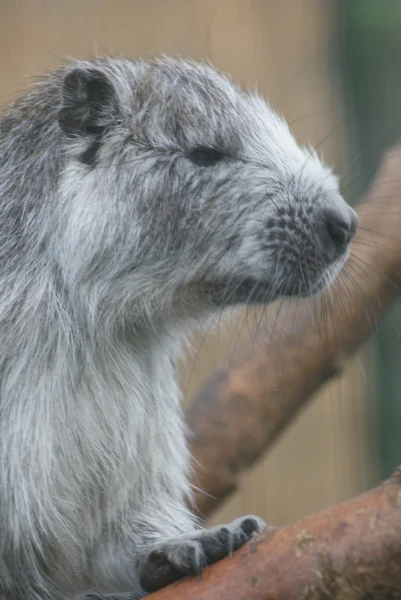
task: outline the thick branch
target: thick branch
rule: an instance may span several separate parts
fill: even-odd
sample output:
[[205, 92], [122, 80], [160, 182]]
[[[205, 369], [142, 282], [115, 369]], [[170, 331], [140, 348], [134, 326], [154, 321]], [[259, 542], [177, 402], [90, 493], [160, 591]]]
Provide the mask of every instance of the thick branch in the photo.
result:
[[278, 530], [272, 534], [267, 533], [241, 549], [231, 558], [226, 559], [208, 568], [199, 579], [191, 578], [163, 589], [151, 596], [152, 600], [279, 600], [307, 599], [312, 600], [389, 600], [399, 598], [401, 587], [401, 468], [389, 480], [376, 489]]
[[204, 492], [199, 492], [196, 500], [200, 513], [206, 516], [235, 488], [241, 472], [259, 458], [277, 435], [322, 384], [341, 370], [343, 362], [366, 338], [379, 318], [385, 314], [400, 294], [401, 264], [401, 211], [397, 211], [397, 201], [401, 199], [401, 148], [396, 148], [384, 158], [381, 171], [366, 200], [359, 205], [360, 229], [354, 244], [347, 274], [341, 278], [324, 303], [310, 300], [290, 304], [280, 325], [276, 327], [274, 337], [268, 329], [258, 334], [257, 342], [236, 355], [229, 368], [219, 370], [189, 406], [186, 416], [189, 427], [193, 434], [192, 443], [195, 473], [194, 482]]

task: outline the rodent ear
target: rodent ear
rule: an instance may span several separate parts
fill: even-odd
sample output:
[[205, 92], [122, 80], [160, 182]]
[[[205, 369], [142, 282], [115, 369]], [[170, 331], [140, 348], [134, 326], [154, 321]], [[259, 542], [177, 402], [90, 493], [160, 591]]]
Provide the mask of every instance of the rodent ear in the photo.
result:
[[77, 68], [66, 75], [63, 87], [63, 105], [58, 114], [58, 122], [64, 133], [69, 136], [100, 134], [112, 124], [117, 111], [117, 94], [109, 78], [102, 71], [95, 69], [86, 70], [81, 68]]

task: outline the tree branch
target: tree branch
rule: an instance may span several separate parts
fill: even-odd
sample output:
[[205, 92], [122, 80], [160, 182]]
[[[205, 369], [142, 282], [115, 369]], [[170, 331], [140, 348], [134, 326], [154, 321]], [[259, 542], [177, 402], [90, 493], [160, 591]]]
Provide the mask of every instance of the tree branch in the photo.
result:
[[278, 530], [272, 534], [268, 532], [239, 550], [232, 558], [228, 558], [206, 569], [200, 579], [190, 578], [167, 587], [152, 595], [151, 600], [261, 600], [292, 600], [296, 599], [321, 600], [387, 600], [399, 598], [401, 587], [401, 468], [395, 472], [391, 478], [376, 489]]
[[192, 436], [192, 454], [194, 458], [194, 482], [202, 491], [197, 493], [196, 501], [200, 514], [207, 515], [229, 494], [235, 489], [241, 473], [263, 454], [269, 445], [322, 384], [341, 371], [344, 362], [366, 338], [380, 317], [386, 313], [400, 294], [401, 272], [401, 212], [395, 209], [401, 197], [401, 148], [396, 148], [384, 157], [381, 170], [366, 199], [359, 205], [360, 229], [354, 242], [348, 267], [336, 286], [325, 297], [325, 301], [308, 300], [290, 303], [280, 324], [275, 326], [275, 336], [269, 328], [257, 334], [257, 342], [235, 354], [229, 368], [219, 370], [200, 392], [187, 409], [186, 418]]

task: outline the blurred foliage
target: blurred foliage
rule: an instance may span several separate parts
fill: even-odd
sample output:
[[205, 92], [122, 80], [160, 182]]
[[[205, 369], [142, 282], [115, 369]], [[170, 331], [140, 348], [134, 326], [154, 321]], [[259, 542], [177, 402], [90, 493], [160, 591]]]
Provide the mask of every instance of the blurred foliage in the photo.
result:
[[[384, 149], [401, 139], [401, 2], [397, 0], [342, 0], [337, 4], [339, 20], [338, 30], [343, 36], [340, 44], [348, 120], [349, 139], [355, 158], [355, 178], [353, 189], [354, 197], [359, 196], [374, 176]], [[374, 341], [377, 349], [378, 385], [375, 396], [378, 431], [380, 477], [386, 477], [401, 461], [401, 305], [397, 307], [379, 327]], [[385, 239], [381, 239], [372, 232], [372, 243], [385, 243]], [[394, 211], [398, 208], [395, 204]]]

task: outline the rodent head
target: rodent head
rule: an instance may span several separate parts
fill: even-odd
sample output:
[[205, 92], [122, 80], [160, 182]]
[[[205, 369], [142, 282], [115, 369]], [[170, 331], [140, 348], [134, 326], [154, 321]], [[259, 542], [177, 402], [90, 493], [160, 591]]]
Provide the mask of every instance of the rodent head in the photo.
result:
[[258, 95], [244, 92], [209, 66], [182, 60], [163, 59], [150, 62], [111, 60], [78, 63], [62, 71], [63, 103], [58, 115], [67, 159], [61, 185], [64, 213], [59, 222], [62, 244], [59, 259], [67, 275], [108, 286], [108, 291], [119, 289], [126, 297], [131, 291], [145, 302], [186, 299], [189, 305], [199, 302], [216, 305], [270, 301], [281, 295], [308, 295], [321, 290], [331, 282], [345, 262], [357, 224], [356, 214], [340, 196], [337, 180], [312, 151], [300, 149], [285, 123]]

